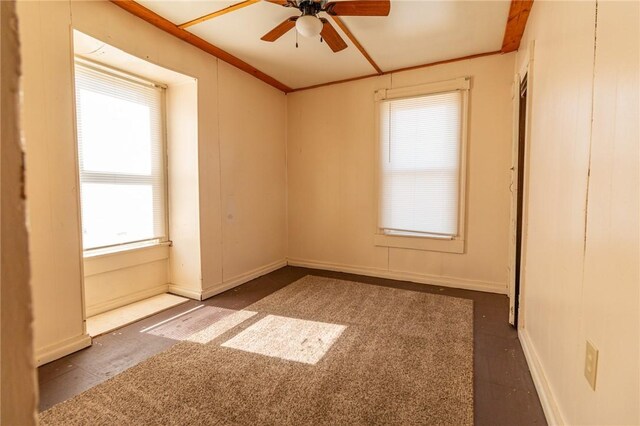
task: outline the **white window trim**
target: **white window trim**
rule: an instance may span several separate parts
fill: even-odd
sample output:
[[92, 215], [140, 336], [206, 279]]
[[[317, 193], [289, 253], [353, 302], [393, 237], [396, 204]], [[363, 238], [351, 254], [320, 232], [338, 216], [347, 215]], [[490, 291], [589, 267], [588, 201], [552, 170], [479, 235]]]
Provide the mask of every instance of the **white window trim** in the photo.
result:
[[[451, 80], [415, 86], [392, 89], [382, 89], [375, 92], [375, 157], [376, 221], [374, 236], [374, 245], [378, 246], [455, 253], [465, 253], [466, 193], [467, 157], [468, 125], [468, 96], [470, 88], [470, 77], [464, 77]], [[380, 114], [381, 103], [385, 100], [406, 98], [459, 90], [462, 95], [460, 169], [458, 215], [458, 236], [444, 238], [437, 236], [390, 235], [385, 233], [378, 226], [379, 222], [380, 208]]]
[[[171, 246], [169, 223], [168, 162], [167, 135], [167, 97], [166, 93], [167, 85], [109, 65], [91, 60], [78, 55], [74, 55], [74, 63], [110, 75], [139, 84], [152, 86], [161, 89], [161, 110], [162, 118], [161, 122], [162, 148], [162, 169], [163, 175], [165, 236], [161, 238], [154, 238], [146, 240], [130, 242], [109, 246], [83, 249], [83, 259], [96, 259], [124, 253], [152, 250], [157, 247]], [[76, 144], [77, 184], [80, 188], [79, 161], [76, 135]], [[74, 82], [73, 88], [74, 92], [73, 100], [74, 116], [75, 122], [77, 108]], [[81, 197], [78, 193], [78, 208], [81, 209]], [[82, 234], [82, 223], [80, 218], [80, 231]]]
[[166, 239], [161, 239], [156, 239], [144, 240], [137, 242], [126, 243], [100, 248], [88, 249], [83, 251], [83, 258], [86, 259], [96, 258], [109, 256], [120, 253], [127, 252], [126, 253], [144, 250], [160, 246], [170, 246], [171, 242]]

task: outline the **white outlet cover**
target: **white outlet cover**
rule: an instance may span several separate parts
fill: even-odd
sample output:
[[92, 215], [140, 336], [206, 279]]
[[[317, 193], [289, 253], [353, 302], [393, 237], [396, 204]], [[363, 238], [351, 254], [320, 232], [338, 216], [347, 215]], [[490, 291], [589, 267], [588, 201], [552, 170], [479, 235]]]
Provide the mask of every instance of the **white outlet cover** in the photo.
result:
[[598, 361], [598, 349], [589, 341], [587, 341], [586, 344], [585, 362], [584, 371], [584, 375], [592, 389], [595, 390], [596, 384], [597, 371]]

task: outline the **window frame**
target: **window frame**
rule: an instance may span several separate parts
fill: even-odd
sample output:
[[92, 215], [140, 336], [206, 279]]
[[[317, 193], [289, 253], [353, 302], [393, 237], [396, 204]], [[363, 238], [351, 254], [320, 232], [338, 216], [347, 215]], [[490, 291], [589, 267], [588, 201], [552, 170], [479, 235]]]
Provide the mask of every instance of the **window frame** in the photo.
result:
[[[469, 76], [455, 79], [409, 87], [376, 90], [374, 98], [375, 132], [375, 184], [376, 216], [374, 236], [374, 245], [378, 246], [453, 253], [461, 254], [465, 252], [466, 218], [466, 192], [468, 141], [469, 93], [471, 84]], [[458, 233], [455, 237], [431, 235], [394, 235], [387, 233], [379, 227], [381, 211], [381, 183], [382, 177], [381, 162], [381, 108], [384, 101], [432, 95], [460, 90], [461, 94], [461, 127], [460, 150], [460, 170], [458, 194]]]
[[77, 129], [78, 124], [77, 119], [78, 108], [75, 78], [75, 67], [81, 66], [106, 75], [112, 78], [117, 78], [129, 82], [153, 87], [160, 90], [160, 161], [161, 185], [163, 198], [162, 202], [164, 229], [164, 236], [137, 241], [133, 241], [85, 249], [83, 244], [83, 258], [95, 258], [122, 252], [136, 251], [153, 247], [171, 245], [169, 223], [168, 163], [167, 144], [167, 116], [166, 93], [168, 86], [164, 84], [151, 80], [106, 64], [97, 62], [75, 54], [73, 65], [73, 100], [74, 114], [76, 159], [78, 194], [78, 205], [80, 216], [80, 233], [83, 233], [82, 217], [81, 168], [79, 149], [79, 135]]

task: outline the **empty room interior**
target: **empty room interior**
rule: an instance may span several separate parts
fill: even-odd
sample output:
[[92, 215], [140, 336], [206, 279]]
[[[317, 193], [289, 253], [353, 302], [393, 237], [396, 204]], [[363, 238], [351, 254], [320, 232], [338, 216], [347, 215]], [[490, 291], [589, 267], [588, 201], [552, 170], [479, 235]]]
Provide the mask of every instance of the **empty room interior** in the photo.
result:
[[479, 0], [475, 1], [363, 0], [1, 0], [1, 14], [1, 347], [1, 425], [640, 425], [640, 1]]

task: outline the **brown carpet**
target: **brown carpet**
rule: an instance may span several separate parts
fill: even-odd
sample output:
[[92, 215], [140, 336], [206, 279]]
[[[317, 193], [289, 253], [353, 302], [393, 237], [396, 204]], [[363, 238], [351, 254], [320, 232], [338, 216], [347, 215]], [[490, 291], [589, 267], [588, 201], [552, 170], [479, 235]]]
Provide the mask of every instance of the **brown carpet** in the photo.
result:
[[289, 425], [308, 424], [441, 424], [460, 425], [473, 423], [473, 304], [469, 300], [311, 276], [307, 276], [241, 311], [223, 315], [213, 324], [186, 340], [95, 387], [42, 413], [40, 422], [45, 425], [102, 424], [132, 425], [255, 424]]

